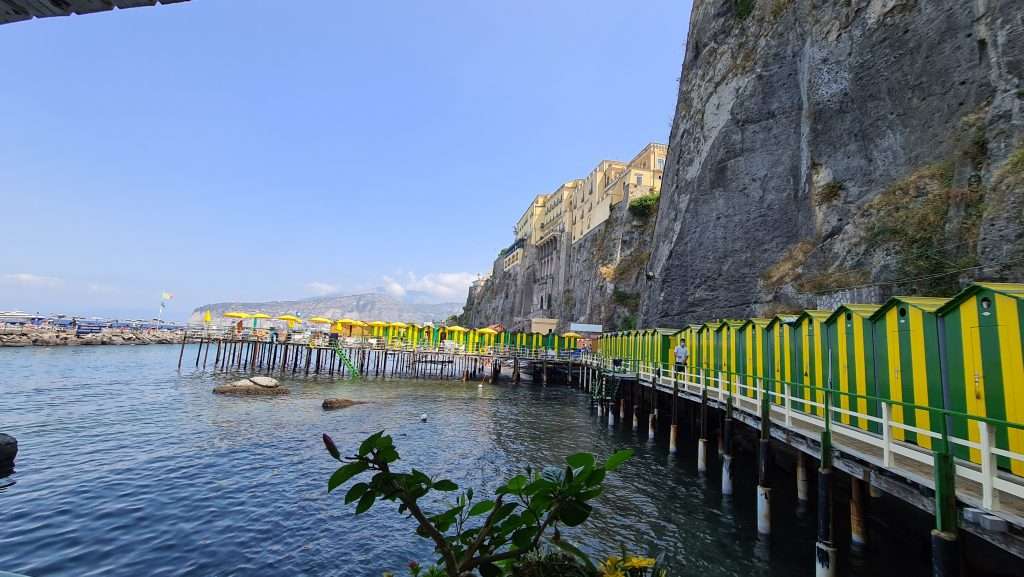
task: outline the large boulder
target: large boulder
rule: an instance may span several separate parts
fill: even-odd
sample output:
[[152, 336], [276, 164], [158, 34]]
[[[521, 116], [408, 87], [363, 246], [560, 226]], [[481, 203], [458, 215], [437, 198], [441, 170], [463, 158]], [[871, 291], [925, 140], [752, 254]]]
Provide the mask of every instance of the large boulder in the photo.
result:
[[0, 476], [4, 476], [13, 471], [14, 461], [18, 451], [18, 444], [16, 439], [12, 436], [0, 433]]
[[259, 376], [242, 379], [226, 384], [217, 386], [213, 389], [213, 393], [222, 394], [253, 395], [273, 395], [288, 394], [289, 390], [280, 386], [277, 380], [269, 377]]
[[341, 398], [334, 398], [330, 399], [325, 399], [322, 404], [322, 408], [325, 410], [341, 409], [365, 403], [364, 401], [358, 401]]

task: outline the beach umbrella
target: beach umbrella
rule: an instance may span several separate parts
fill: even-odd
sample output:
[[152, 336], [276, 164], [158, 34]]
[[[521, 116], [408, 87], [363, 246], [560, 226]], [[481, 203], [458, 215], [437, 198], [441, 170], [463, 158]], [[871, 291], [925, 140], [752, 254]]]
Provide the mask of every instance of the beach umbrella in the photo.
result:
[[253, 320], [253, 329], [258, 328], [260, 319], [269, 319], [272, 317], [269, 315], [261, 312], [259, 313], [251, 314], [250, 316]]
[[349, 329], [349, 336], [352, 336], [352, 329], [358, 321], [348, 318], [344, 318], [335, 321], [334, 324], [337, 331], [340, 334], [343, 328], [347, 326]]
[[579, 334], [574, 332], [567, 332], [562, 335], [562, 336], [566, 338], [581, 338], [582, 335]]
[[250, 318], [250, 315], [248, 313], [237, 311], [230, 311], [223, 314], [223, 316], [228, 318], [245, 319]]
[[275, 318], [278, 320], [282, 320], [287, 322], [289, 328], [293, 328], [296, 323], [301, 323], [302, 319], [294, 315], [287, 314], [283, 315], [280, 315]]
[[332, 320], [327, 318], [318, 316], [308, 319], [308, 322], [313, 323], [319, 325], [328, 325], [332, 324]]

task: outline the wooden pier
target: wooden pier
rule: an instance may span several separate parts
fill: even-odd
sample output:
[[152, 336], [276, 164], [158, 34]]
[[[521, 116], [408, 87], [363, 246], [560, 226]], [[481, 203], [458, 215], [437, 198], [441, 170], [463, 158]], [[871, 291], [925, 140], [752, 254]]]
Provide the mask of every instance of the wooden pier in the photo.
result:
[[[570, 383], [592, 396], [592, 413], [611, 426], [634, 431], [640, 438], [663, 439], [673, 454], [683, 442], [696, 444], [698, 472], [707, 471], [716, 454], [722, 471], [722, 495], [732, 495], [732, 447], [740, 425], [746, 425], [748, 436], [757, 438], [758, 482], [758, 533], [771, 534], [772, 487], [780, 483], [795, 483], [798, 503], [787, 504], [802, 510], [813, 496], [808, 465], [817, 460], [818, 541], [815, 545], [819, 575], [835, 575], [836, 536], [832, 514], [840, 514], [840, 505], [832, 500], [836, 471], [849, 476], [850, 547], [865, 547], [868, 538], [864, 513], [868, 496], [884, 491], [936, 517], [936, 528], [932, 532], [933, 556], [941, 557], [935, 575], [958, 575], [960, 555], [955, 534], [964, 530], [1024, 560], [1024, 479], [990, 465], [1006, 452], [996, 448], [990, 433], [976, 440], [949, 438], [947, 444], [966, 443], [982, 453], [982, 466], [952, 457], [937, 440], [931, 450], [895, 439], [895, 429], [907, 426], [887, 417], [892, 408], [884, 404], [878, 434], [843, 423], [842, 414], [869, 420], [874, 417], [841, 407], [827, 392], [821, 403], [791, 396], [785, 388], [778, 392], [756, 383], [747, 387], [721, 373], [675, 372], [647, 364], [586, 356], [582, 361], [582, 374]], [[792, 463], [793, 478], [781, 480], [772, 464], [777, 455]]]
[[[279, 342], [246, 334], [237, 335], [224, 331], [205, 331], [200, 329], [185, 332], [182, 336], [178, 365], [179, 370], [188, 362], [198, 369], [285, 377], [390, 378], [449, 380], [480, 380], [495, 382], [504, 375], [518, 383], [525, 373], [531, 381], [543, 384], [565, 384], [582, 370], [582, 360], [578, 353], [523, 349], [508, 347], [489, 347], [469, 351], [455, 347], [420, 345], [359, 338], [329, 340], [325, 338], [310, 342]], [[195, 359], [185, 359], [186, 342], [197, 344]]]

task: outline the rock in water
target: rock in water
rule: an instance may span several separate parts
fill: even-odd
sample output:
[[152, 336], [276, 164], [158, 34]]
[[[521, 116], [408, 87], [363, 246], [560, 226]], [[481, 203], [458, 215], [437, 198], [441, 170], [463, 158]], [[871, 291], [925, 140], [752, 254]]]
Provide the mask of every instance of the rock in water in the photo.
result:
[[421, 423], [422, 422], [427, 422], [428, 418], [428, 415], [425, 413], [420, 416]]
[[12, 436], [0, 433], [0, 476], [4, 476], [13, 471], [14, 461], [18, 451], [18, 444], [16, 439]]
[[269, 388], [274, 388], [280, 386], [277, 380], [273, 378], [264, 376], [257, 376], [247, 379], [257, 385], [262, 387]]
[[257, 377], [242, 379], [226, 384], [217, 386], [213, 389], [213, 393], [222, 394], [253, 395], [273, 395], [288, 394], [290, 390], [279, 386], [278, 382], [274, 378], [257, 376]]
[[332, 399], [325, 399], [322, 404], [322, 408], [326, 410], [339, 409], [347, 408], [355, 405], [364, 404], [366, 402], [340, 398], [334, 398]]

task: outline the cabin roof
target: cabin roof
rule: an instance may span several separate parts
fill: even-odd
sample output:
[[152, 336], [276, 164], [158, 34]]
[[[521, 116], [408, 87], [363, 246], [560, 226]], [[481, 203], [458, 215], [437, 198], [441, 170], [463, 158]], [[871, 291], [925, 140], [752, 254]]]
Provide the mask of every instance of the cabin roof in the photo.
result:
[[987, 290], [1020, 300], [1024, 298], [1024, 284], [1012, 283], [973, 283], [964, 289], [939, 308], [936, 313], [941, 316], [949, 313], [954, 310], [965, 300], [975, 295], [983, 290]]
[[835, 311], [831, 313], [825, 321], [827, 323], [835, 322], [835, 320], [845, 312], [849, 312], [861, 317], [867, 319], [879, 309], [879, 305], [859, 304], [842, 304]]
[[889, 309], [900, 304], [904, 304], [930, 313], [934, 313], [951, 299], [946, 298], [936, 297], [912, 297], [894, 296], [888, 300], [871, 316], [871, 320], [875, 321], [883, 317]]

